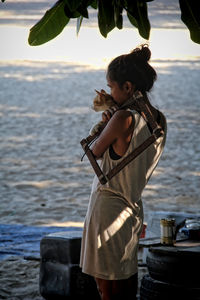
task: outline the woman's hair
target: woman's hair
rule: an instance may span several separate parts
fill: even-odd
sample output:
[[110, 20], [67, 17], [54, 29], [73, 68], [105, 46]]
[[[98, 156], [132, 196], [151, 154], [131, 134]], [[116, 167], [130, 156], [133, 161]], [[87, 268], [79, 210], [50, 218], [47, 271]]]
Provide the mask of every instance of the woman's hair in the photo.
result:
[[132, 51], [128, 54], [121, 55], [112, 60], [108, 66], [107, 77], [112, 81], [116, 81], [122, 89], [123, 84], [127, 81], [129, 81], [136, 86], [136, 89], [142, 92], [146, 92], [150, 91], [157, 77], [156, 71], [153, 68], [148, 62], [151, 56], [151, 52], [149, 49], [147, 44], [143, 44]]

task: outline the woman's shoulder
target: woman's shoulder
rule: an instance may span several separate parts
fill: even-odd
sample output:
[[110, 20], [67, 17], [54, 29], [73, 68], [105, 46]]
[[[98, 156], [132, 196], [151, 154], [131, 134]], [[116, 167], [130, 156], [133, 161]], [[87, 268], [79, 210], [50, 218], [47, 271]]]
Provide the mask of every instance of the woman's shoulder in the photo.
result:
[[128, 130], [133, 127], [134, 127], [134, 120], [130, 111], [123, 110], [120, 110], [116, 111], [108, 123], [108, 126], [106, 126], [108, 130], [111, 130], [118, 133], [116, 134], [119, 136], [126, 134], [127, 130]]
[[132, 111], [123, 109], [119, 109], [121, 110], [117, 110], [114, 115], [116, 119], [120, 119], [125, 120], [130, 117], [132, 116]]
[[113, 122], [120, 124], [126, 124], [129, 128], [130, 122], [131, 124], [134, 120], [132, 112], [128, 110], [122, 110], [124, 109], [116, 111], [112, 118], [113, 120]]

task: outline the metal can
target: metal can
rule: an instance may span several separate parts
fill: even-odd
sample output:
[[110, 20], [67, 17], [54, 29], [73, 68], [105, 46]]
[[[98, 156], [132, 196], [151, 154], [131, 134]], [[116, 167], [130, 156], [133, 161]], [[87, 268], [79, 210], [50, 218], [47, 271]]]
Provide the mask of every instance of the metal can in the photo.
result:
[[167, 218], [168, 219], [162, 219], [160, 220], [161, 234], [161, 244], [168, 245], [174, 245], [175, 241], [175, 219], [171, 219]]

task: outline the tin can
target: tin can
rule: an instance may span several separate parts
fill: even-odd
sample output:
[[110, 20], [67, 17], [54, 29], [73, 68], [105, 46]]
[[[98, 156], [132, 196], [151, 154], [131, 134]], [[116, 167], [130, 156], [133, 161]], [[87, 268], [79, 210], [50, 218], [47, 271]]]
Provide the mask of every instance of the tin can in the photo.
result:
[[168, 245], [174, 245], [175, 241], [175, 219], [171, 219], [167, 218], [168, 219], [162, 219], [160, 220], [161, 234], [161, 244]]

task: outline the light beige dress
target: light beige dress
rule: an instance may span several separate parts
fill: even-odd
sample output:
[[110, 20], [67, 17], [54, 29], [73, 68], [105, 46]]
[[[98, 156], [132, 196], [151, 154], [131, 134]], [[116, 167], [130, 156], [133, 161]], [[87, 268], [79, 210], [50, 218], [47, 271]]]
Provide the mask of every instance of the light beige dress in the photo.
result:
[[[104, 185], [100, 184], [97, 177], [94, 178], [89, 204], [84, 224], [82, 243], [81, 249], [80, 266], [83, 272], [94, 277], [110, 280], [115, 280], [126, 279], [137, 273], [137, 254], [139, 238], [142, 229], [143, 219], [143, 208], [141, 198], [142, 192], [158, 162], [163, 151], [166, 137], [166, 121], [163, 115], [165, 122], [164, 137], [161, 137], [134, 160], [130, 163], [108, 182]], [[145, 121], [136, 111], [132, 111], [135, 122], [135, 126], [131, 141], [127, 150], [123, 157], [127, 155], [151, 135], [148, 127]], [[108, 148], [104, 154], [100, 165], [105, 174], [124, 158], [111, 160]]]

